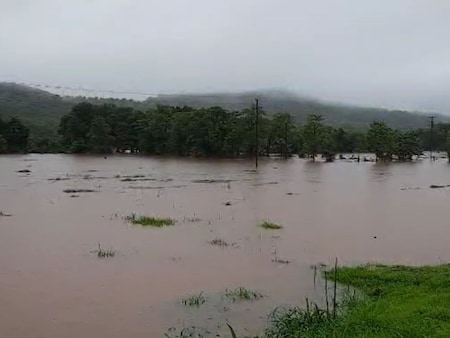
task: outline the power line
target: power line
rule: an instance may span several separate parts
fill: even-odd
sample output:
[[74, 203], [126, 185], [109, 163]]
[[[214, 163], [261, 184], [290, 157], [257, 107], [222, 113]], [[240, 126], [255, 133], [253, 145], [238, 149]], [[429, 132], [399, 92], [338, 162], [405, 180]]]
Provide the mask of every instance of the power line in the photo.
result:
[[[98, 95], [101, 93], [105, 95], [105, 93], [117, 95], [130, 95], [151, 97], [155, 97], [160, 94], [137, 90], [122, 90], [100, 89], [96, 89], [88, 88], [80, 86], [75, 87], [58, 85], [53, 85], [38, 83], [32, 83], [18, 82], [16, 83], [12, 82], [8, 83], [26, 86], [37, 89], [39, 89], [50, 92], [52, 91], [56, 92], [67, 91], [74, 91], [88, 93], [94, 93]], [[71, 94], [66, 96], [72, 96]]]

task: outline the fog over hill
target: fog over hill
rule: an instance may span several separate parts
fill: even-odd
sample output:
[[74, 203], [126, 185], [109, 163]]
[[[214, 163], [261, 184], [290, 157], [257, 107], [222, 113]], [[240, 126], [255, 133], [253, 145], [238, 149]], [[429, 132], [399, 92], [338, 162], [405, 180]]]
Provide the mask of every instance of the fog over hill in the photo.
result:
[[[220, 106], [229, 110], [239, 110], [247, 108], [258, 98], [265, 113], [269, 115], [278, 112], [286, 112], [292, 114], [298, 122], [303, 122], [308, 114], [322, 114], [328, 123], [334, 126], [351, 127], [359, 128], [366, 127], [374, 120], [384, 120], [391, 126], [395, 128], [414, 128], [428, 126], [428, 114], [422, 113], [355, 106], [347, 104], [330, 103], [307, 97], [301, 96], [291, 92], [282, 90], [271, 90], [230, 93], [188, 94], [180, 94], [160, 95], [156, 97], [150, 97], [144, 101], [138, 101], [129, 99], [61, 96], [39, 89], [13, 83], [0, 83], [0, 117], [17, 117], [27, 123], [42, 129], [56, 129], [60, 118], [69, 112], [73, 105], [82, 101], [87, 101], [97, 104], [111, 103], [120, 106], [134, 107], [139, 110], [147, 110], [159, 104], [167, 105], [192, 106], [197, 108], [215, 106]], [[438, 121], [449, 121], [450, 117], [434, 114]]]

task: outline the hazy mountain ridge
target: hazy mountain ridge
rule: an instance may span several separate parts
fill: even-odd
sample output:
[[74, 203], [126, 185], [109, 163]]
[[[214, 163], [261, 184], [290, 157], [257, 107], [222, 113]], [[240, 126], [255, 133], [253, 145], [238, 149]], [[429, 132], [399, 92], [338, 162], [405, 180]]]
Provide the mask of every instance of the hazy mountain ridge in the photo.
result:
[[[83, 97], [63, 97], [41, 90], [13, 83], [0, 83], [0, 118], [17, 117], [27, 123], [42, 129], [56, 129], [61, 117], [69, 112], [74, 104], [82, 101], [86, 101], [96, 104], [110, 103], [119, 106], [132, 107], [139, 110], [145, 110], [160, 104], [184, 106], [192, 106], [197, 108], [215, 106], [220, 106], [229, 110], [241, 110], [249, 107], [254, 102], [255, 96], [259, 98], [262, 107], [268, 115], [278, 112], [286, 112], [292, 114], [298, 122], [303, 122], [309, 114], [322, 114], [328, 123], [334, 126], [353, 127], [366, 127], [374, 120], [384, 120], [391, 126], [395, 128], [409, 128], [426, 127], [428, 123], [427, 115], [403, 111], [372, 108], [322, 102], [318, 100], [297, 95], [288, 91], [277, 90], [269, 91], [257, 91], [237, 93], [187, 94], [160, 95], [156, 97], [151, 97], [143, 101], [137, 101], [126, 99]], [[434, 114], [438, 117], [437, 121], [450, 121], [450, 117]]]

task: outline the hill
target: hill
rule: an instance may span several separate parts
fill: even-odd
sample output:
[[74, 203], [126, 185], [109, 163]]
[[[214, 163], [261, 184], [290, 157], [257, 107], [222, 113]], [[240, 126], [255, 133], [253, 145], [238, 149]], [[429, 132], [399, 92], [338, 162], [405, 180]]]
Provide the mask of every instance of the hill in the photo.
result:
[[[16, 117], [21, 119], [37, 133], [56, 132], [60, 118], [69, 112], [74, 104], [83, 101], [88, 101], [95, 104], [111, 103], [120, 106], [126, 106], [141, 110], [145, 110], [160, 104], [200, 107], [220, 106], [230, 110], [240, 110], [249, 107], [254, 101], [254, 97], [258, 97], [264, 110], [268, 115], [277, 112], [287, 112], [293, 115], [299, 123], [304, 121], [307, 115], [313, 113], [323, 115], [328, 123], [333, 126], [363, 128], [368, 126], [373, 120], [384, 120], [393, 128], [415, 128], [427, 126], [428, 120], [425, 114], [394, 110], [361, 107], [328, 103], [313, 99], [303, 97], [284, 91], [266, 91], [239, 93], [196, 94], [170, 95], [162, 95], [150, 98], [144, 101], [135, 101], [127, 99], [112, 99], [77, 97], [63, 97], [41, 90], [13, 83], [0, 83], [0, 118]], [[450, 117], [439, 115], [436, 121], [449, 122]]]
[[[217, 105], [230, 110], [240, 110], [248, 107], [253, 102], [255, 97], [259, 98], [264, 110], [270, 114], [276, 112], [287, 112], [293, 115], [298, 122], [303, 122], [309, 114], [313, 113], [323, 115], [328, 124], [339, 127], [350, 127], [363, 128], [368, 126], [373, 120], [382, 120], [387, 122], [391, 127], [396, 128], [404, 129], [424, 127], [428, 126], [428, 118], [424, 113], [410, 112], [404, 111], [362, 107], [348, 105], [328, 103], [313, 99], [303, 97], [284, 91], [261, 91], [257, 92], [235, 93], [168, 95], [162, 95], [155, 98], [150, 98], [146, 101], [150, 104], [164, 104], [181, 106], [186, 105], [196, 107], [208, 107], [213, 105]], [[438, 121], [445, 122], [450, 121], [450, 117], [435, 114]]]
[[29, 125], [43, 133], [48, 132], [55, 132], [61, 117], [71, 111], [72, 104], [63, 100], [60, 96], [52, 94], [43, 90], [33, 88], [13, 83], [0, 83], [0, 117], [5, 118], [16, 117], [22, 120], [25, 124]]

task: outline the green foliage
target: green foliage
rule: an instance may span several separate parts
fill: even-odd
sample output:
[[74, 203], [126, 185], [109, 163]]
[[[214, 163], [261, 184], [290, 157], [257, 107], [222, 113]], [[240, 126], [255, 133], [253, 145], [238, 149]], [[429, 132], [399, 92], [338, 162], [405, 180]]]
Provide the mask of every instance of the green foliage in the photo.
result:
[[308, 116], [306, 124], [302, 127], [303, 143], [303, 153], [307, 155], [314, 161], [316, 156], [321, 153], [327, 152], [327, 154], [332, 152], [330, 148], [330, 139], [329, 129], [323, 122], [324, 118], [319, 115], [312, 114]]
[[385, 122], [380, 121], [372, 122], [368, 131], [367, 136], [368, 150], [374, 153], [378, 159], [385, 161], [390, 161], [392, 158], [392, 156], [395, 152], [395, 135], [394, 130], [389, 127]]
[[412, 160], [413, 155], [420, 155], [422, 147], [421, 146], [421, 142], [416, 131], [406, 131], [404, 132], [400, 131], [396, 131], [395, 136], [395, 153], [400, 161], [405, 161]]
[[5, 153], [7, 152], [7, 148], [8, 148], [6, 140], [4, 139], [2, 135], [0, 135], [0, 154]]
[[3, 140], [2, 143], [3, 152], [14, 153], [19, 153], [26, 152], [28, 148], [29, 130], [18, 118], [12, 118], [8, 121], [4, 121], [0, 119], [0, 134]]
[[445, 146], [445, 151], [447, 152], [448, 158], [449, 163], [450, 161], [450, 132], [447, 134]]
[[92, 121], [89, 133], [88, 132], [89, 147], [93, 153], [110, 153], [112, 150], [113, 137], [111, 135], [111, 128], [107, 123], [105, 118], [101, 116], [96, 116]]
[[176, 221], [170, 218], [160, 218], [145, 216], [138, 216], [134, 213], [130, 215], [125, 217], [125, 219], [133, 224], [138, 224], [144, 226], [161, 227], [174, 225]]
[[269, 221], [265, 221], [259, 225], [261, 226], [259, 227], [270, 230], [276, 230], [284, 228], [280, 225]]
[[264, 297], [261, 293], [247, 289], [243, 287], [239, 287], [233, 290], [228, 290], [228, 288], [225, 292], [225, 297], [230, 298], [233, 302], [245, 300], [243, 301], [249, 301], [256, 300], [260, 299]]
[[206, 298], [203, 294], [203, 292], [198, 293], [200, 294], [196, 294], [182, 300], [182, 303], [187, 306], [194, 306], [198, 307], [206, 302]]
[[[296, 308], [281, 312], [271, 317], [271, 326], [267, 329], [265, 337], [319, 338], [333, 337], [344, 338], [363, 337], [367, 338], [394, 337], [420, 338], [425, 337], [450, 337], [450, 265], [414, 267], [396, 266], [369, 265], [360, 267], [344, 268], [338, 268], [337, 282], [359, 289], [365, 296], [345, 296], [336, 319], [326, 317], [322, 315], [323, 311], [315, 308], [304, 309]], [[327, 273], [327, 278], [333, 278], [334, 271]]]

